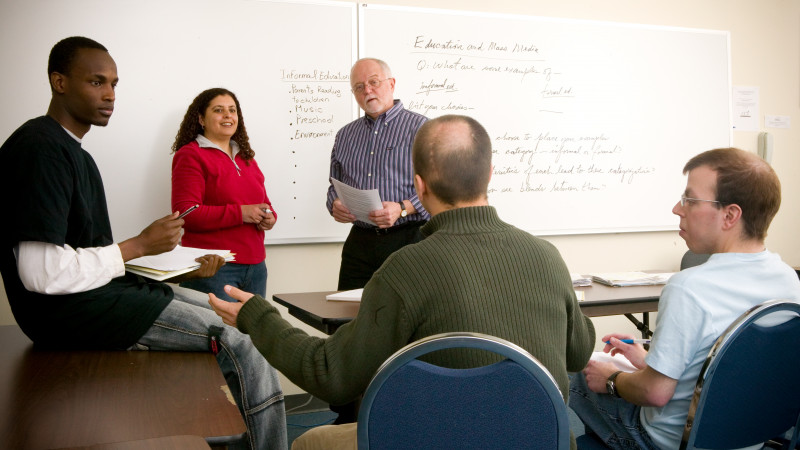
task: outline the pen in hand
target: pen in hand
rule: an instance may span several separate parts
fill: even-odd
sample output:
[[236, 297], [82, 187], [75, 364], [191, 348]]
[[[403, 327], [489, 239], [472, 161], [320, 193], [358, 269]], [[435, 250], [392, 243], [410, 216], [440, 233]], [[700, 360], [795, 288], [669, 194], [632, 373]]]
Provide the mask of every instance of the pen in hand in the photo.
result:
[[[618, 339], [622, 342], [628, 344], [650, 344], [651, 340], [649, 339]], [[611, 344], [610, 340], [606, 341], [603, 341], [607, 344]]]
[[178, 216], [177, 219], [181, 219], [199, 207], [199, 204], [196, 204], [189, 208]]

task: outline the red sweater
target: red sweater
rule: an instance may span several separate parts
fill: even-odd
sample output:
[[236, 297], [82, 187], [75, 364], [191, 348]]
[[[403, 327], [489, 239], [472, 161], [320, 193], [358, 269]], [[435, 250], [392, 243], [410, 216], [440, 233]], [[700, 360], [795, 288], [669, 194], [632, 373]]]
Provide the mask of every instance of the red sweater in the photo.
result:
[[241, 205], [267, 203], [274, 212], [265, 189], [265, 178], [254, 159], [245, 162], [238, 153], [234, 161], [221, 149], [200, 147], [195, 140], [175, 152], [172, 164], [172, 210], [184, 211], [195, 204], [200, 204], [199, 208], [185, 217], [184, 234], [182, 238], [182, 246], [212, 249], [229, 249], [235, 253], [235, 262], [241, 264], [254, 264], [265, 260], [264, 232], [259, 230], [255, 224], [242, 223]]

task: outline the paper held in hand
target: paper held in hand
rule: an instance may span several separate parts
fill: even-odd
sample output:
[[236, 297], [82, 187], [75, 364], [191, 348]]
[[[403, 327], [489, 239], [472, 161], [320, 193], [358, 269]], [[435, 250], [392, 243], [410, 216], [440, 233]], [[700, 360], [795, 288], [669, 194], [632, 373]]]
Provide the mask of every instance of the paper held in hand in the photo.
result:
[[197, 269], [201, 266], [195, 259], [204, 255], [213, 254], [222, 256], [226, 262], [234, 261], [234, 254], [227, 250], [202, 249], [189, 247], [177, 246], [171, 251], [156, 255], [146, 256], [129, 260], [125, 265], [126, 271], [158, 281], [162, 281]]
[[330, 178], [337, 196], [351, 213], [356, 216], [357, 220], [368, 223], [373, 223], [369, 218], [370, 211], [384, 209], [377, 189], [366, 190], [362, 190], [352, 187], [333, 178]]

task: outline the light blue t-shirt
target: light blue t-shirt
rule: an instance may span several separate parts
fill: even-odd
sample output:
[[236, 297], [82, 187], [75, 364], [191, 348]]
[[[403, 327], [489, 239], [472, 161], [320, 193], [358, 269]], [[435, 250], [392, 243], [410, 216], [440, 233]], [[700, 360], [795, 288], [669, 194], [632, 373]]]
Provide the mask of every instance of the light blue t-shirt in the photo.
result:
[[673, 399], [663, 407], [641, 407], [640, 419], [652, 440], [662, 449], [678, 448], [697, 378], [712, 345], [733, 321], [750, 308], [767, 300], [780, 299], [800, 301], [800, 281], [795, 270], [783, 262], [778, 255], [765, 250], [759, 253], [714, 253], [706, 263], [674, 274], [662, 291], [653, 339], [645, 361], [651, 368], [678, 381]]

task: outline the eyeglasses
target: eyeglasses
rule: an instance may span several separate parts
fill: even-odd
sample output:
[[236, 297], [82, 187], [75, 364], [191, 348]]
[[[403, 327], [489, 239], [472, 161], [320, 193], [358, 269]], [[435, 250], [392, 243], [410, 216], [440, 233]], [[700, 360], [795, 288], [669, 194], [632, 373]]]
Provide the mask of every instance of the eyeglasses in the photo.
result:
[[719, 201], [715, 200], [708, 200], [693, 198], [688, 197], [687, 198], [685, 194], [682, 194], [680, 198], [680, 203], [682, 207], [686, 205], [687, 202], [703, 202], [716, 203], [720, 205], [722, 205], [723, 204]]
[[383, 80], [378, 80], [380, 79], [374, 78], [369, 80], [365, 83], [358, 83], [353, 85], [351, 91], [355, 94], [361, 94], [364, 92], [367, 85], [374, 90], [380, 87], [383, 82], [393, 78], [390, 77]]

